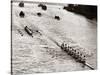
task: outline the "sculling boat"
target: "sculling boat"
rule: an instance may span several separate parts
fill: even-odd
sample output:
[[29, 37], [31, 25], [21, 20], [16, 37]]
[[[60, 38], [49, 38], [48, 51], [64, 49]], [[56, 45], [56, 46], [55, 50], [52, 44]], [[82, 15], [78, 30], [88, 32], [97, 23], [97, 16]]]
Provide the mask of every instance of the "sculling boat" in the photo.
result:
[[24, 28], [27, 33], [31, 36], [33, 37], [33, 34], [32, 36], [33, 32], [31, 29], [26, 26], [24, 27], [26, 28]]

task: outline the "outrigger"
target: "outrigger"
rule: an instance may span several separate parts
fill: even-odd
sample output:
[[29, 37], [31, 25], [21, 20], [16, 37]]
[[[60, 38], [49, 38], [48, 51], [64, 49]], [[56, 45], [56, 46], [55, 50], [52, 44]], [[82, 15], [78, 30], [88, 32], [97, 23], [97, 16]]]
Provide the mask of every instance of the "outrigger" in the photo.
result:
[[65, 51], [66, 53], [67, 51], [67, 54], [74, 58], [76, 61], [81, 63], [85, 66], [89, 67], [90, 69], [94, 70], [94, 68], [87, 63], [86, 60], [86, 56], [72, 47], [65, 43], [64, 42], [61, 46], [61, 49]]

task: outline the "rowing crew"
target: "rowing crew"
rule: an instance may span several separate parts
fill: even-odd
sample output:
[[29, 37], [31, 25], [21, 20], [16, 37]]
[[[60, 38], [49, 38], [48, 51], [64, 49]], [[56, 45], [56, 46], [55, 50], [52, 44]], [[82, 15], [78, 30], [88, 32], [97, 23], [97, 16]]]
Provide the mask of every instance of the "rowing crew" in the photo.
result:
[[72, 47], [65, 43], [64, 42], [61, 46], [61, 50], [62, 49], [67, 52], [67, 54], [71, 56], [77, 60], [75, 61], [77, 61], [84, 64], [86, 63], [86, 59], [85, 55], [84, 55], [78, 50]]

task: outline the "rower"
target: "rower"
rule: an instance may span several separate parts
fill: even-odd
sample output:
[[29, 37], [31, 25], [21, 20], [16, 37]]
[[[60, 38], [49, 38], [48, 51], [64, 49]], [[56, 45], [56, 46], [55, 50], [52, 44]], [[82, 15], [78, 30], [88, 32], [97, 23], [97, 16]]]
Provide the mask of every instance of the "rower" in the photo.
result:
[[61, 44], [61, 49], [64, 49], [64, 43]]
[[78, 60], [80, 53], [78, 52], [76, 52], [75, 57], [76, 61], [79, 62], [79, 58]]
[[69, 47], [68, 45], [68, 50], [67, 51], [68, 55], [71, 55], [72, 47]]

